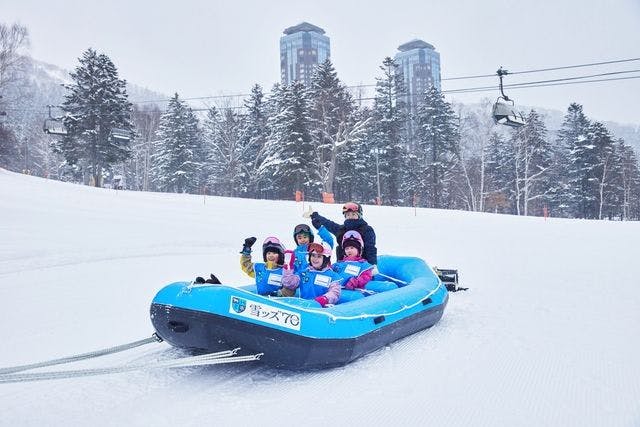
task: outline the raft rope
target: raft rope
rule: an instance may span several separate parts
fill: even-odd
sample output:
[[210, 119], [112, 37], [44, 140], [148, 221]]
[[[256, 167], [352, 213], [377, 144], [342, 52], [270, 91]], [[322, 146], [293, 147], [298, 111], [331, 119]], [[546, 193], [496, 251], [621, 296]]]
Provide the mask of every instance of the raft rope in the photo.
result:
[[151, 337], [129, 343], [81, 354], [30, 364], [4, 368], [0, 368], [0, 375], [2, 375], [56, 365], [69, 363], [116, 353], [131, 349], [154, 342], [162, 342], [163, 340], [155, 332]]
[[12, 383], [83, 377], [135, 371], [141, 371], [162, 368], [178, 368], [242, 362], [259, 360], [263, 353], [243, 356], [237, 356], [238, 348], [219, 352], [141, 364], [127, 364], [105, 368], [72, 370], [52, 371], [32, 373], [24, 373], [23, 371], [54, 365], [69, 363], [119, 352], [154, 342], [162, 342], [161, 338], [155, 334], [150, 338], [101, 350], [53, 360], [49, 361], [0, 369], [0, 383]]

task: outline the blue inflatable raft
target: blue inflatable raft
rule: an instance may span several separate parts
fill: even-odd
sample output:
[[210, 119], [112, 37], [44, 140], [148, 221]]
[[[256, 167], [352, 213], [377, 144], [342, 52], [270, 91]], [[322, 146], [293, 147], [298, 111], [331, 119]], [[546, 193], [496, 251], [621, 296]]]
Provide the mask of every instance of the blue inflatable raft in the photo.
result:
[[198, 286], [185, 281], [169, 284], [158, 292], [151, 304], [151, 320], [158, 335], [170, 344], [177, 347], [214, 352], [240, 347], [243, 352], [264, 353], [261, 360], [269, 365], [290, 369], [318, 369], [343, 365], [401, 338], [432, 326], [441, 318], [448, 299], [447, 289], [428, 265], [418, 257], [378, 256], [378, 269], [382, 275], [397, 279], [398, 288], [322, 309], [313, 301], [293, 297], [287, 298], [269, 297], [256, 294], [255, 285], [235, 286], [206, 284]]

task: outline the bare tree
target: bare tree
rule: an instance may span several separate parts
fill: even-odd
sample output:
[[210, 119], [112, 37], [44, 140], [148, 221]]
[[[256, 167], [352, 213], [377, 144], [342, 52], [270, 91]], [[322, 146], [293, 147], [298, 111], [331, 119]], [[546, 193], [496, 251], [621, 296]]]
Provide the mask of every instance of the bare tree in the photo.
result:
[[468, 209], [474, 211], [485, 211], [485, 201], [488, 196], [487, 187], [487, 169], [489, 141], [496, 128], [490, 115], [491, 101], [484, 98], [479, 109], [472, 111], [463, 111], [462, 104], [458, 106], [458, 114], [461, 118], [460, 127], [461, 138], [460, 159], [459, 163], [466, 188], [461, 189], [462, 198]]
[[132, 117], [138, 135], [132, 148], [133, 154], [130, 164], [132, 178], [133, 188], [137, 190], [149, 191], [150, 187], [150, 162], [154, 141], [157, 137], [156, 133], [159, 125], [160, 118], [162, 113], [156, 104], [149, 107], [140, 108], [134, 106]]
[[9, 26], [0, 22], [0, 94], [5, 86], [14, 78], [15, 74], [13, 73], [14, 69], [22, 63], [23, 57], [20, 55], [21, 49], [28, 47], [29, 43], [27, 27], [15, 23]]
[[551, 165], [550, 156], [550, 147], [546, 137], [546, 127], [540, 116], [536, 111], [532, 109], [527, 119], [527, 124], [516, 133], [512, 139], [515, 154], [514, 158], [516, 175], [515, 184], [516, 206], [518, 215], [528, 215], [531, 202], [540, 199], [544, 199], [550, 189], [545, 180]]

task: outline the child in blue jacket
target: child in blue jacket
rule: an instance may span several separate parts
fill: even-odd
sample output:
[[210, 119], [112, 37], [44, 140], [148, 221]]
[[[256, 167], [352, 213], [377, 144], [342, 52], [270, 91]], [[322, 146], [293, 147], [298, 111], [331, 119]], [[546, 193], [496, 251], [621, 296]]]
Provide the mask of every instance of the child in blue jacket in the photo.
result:
[[241, 254], [240, 261], [241, 269], [251, 277], [255, 277], [257, 293], [261, 295], [278, 296], [287, 296], [282, 293], [283, 285], [288, 283], [292, 280], [296, 280], [292, 270], [285, 265], [285, 249], [280, 240], [274, 237], [269, 237], [264, 240], [262, 247], [263, 263], [253, 263], [251, 259], [251, 248], [256, 240], [255, 236], [245, 239]]
[[298, 280], [293, 280], [283, 283], [283, 287], [294, 293], [299, 286], [300, 293], [300, 297], [306, 299], [313, 299], [323, 307], [332, 304], [336, 304], [340, 298], [341, 290], [342, 277], [331, 269], [330, 259], [331, 255], [331, 248], [325, 243], [321, 244], [317, 243], [310, 243], [308, 246], [308, 267], [297, 275]]
[[[307, 269], [308, 265], [308, 245], [314, 242], [314, 235], [308, 224], [299, 224], [294, 228], [293, 237], [297, 248], [294, 251], [294, 263], [293, 265], [294, 273], [299, 273]], [[320, 227], [318, 231], [318, 236], [332, 248], [334, 240], [330, 232], [324, 227]]]
[[340, 302], [344, 302], [363, 297], [365, 293], [376, 293], [397, 288], [394, 283], [385, 281], [373, 281], [373, 265], [360, 256], [365, 246], [361, 235], [356, 231], [346, 231], [343, 237], [342, 246], [345, 254], [344, 258], [333, 265], [333, 269], [345, 279], [343, 296]]

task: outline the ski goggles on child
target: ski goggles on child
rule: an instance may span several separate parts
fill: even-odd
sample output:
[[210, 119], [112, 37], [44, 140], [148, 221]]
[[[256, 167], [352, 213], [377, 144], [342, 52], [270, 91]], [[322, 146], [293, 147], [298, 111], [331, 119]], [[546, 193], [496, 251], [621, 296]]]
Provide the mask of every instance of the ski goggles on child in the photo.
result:
[[268, 237], [264, 240], [263, 245], [263, 246], [270, 245], [281, 245], [281, 243], [279, 239], [275, 237]]
[[331, 249], [328, 245], [324, 245], [319, 243], [310, 243], [308, 246], [308, 251], [307, 251], [310, 255], [313, 254], [319, 254], [327, 257], [331, 257]]
[[311, 230], [309, 226], [305, 224], [298, 224], [294, 229], [294, 235], [300, 234], [301, 233], [305, 233], [309, 235], [311, 235]]

